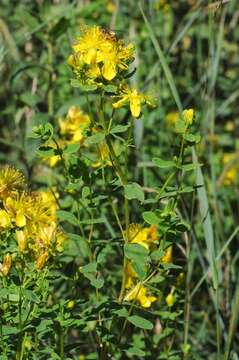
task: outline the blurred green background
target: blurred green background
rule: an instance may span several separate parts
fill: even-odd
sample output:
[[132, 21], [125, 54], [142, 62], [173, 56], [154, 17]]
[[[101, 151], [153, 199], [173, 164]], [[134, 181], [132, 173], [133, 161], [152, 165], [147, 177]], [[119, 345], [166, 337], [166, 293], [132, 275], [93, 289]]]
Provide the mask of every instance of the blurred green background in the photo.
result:
[[[206, 281], [197, 287], [208, 268], [208, 252], [197, 205], [187, 201], [181, 204], [181, 211], [193, 225], [192, 250], [188, 263], [188, 275], [187, 279], [192, 296], [190, 300], [191, 312], [189, 328], [189, 339], [193, 346], [195, 359], [205, 359], [216, 352], [217, 342], [215, 338], [215, 318], [219, 316], [221, 325], [220, 335], [223, 346], [227, 346], [234, 339], [234, 349], [231, 359], [238, 360], [239, 340], [235, 327], [239, 305], [238, 300], [238, 240], [239, 198], [238, 179], [235, 174], [232, 182], [225, 181], [227, 172], [225, 154], [232, 154], [235, 158], [233, 164], [236, 175], [238, 171], [239, 147], [238, 139], [239, 109], [238, 103], [239, 93], [239, 9], [237, 0], [219, 1], [187, 0], [174, 1], [158, 0], [140, 1], [128, 0], [112, 1], [108, 0], [80, 1], [32, 1], [22, 0], [17, 1], [1, 0], [0, 7], [0, 160], [2, 164], [9, 163], [22, 169], [34, 188], [38, 183], [47, 182], [36, 152], [37, 142], [29, 137], [33, 126], [49, 121], [55, 124], [58, 117], [64, 115], [72, 104], [85, 107], [85, 98], [78, 89], [70, 85], [71, 72], [66, 61], [71, 51], [71, 46], [84, 24], [97, 25], [111, 29], [120, 37], [137, 45], [134, 66], [138, 69], [130, 81], [140, 89], [156, 98], [157, 108], [145, 112], [143, 117], [135, 122], [134, 133], [135, 147], [132, 158], [131, 178], [145, 186], [156, 186], [161, 180], [151, 167], [150, 162], [153, 156], [167, 156], [174, 154], [174, 137], [167, 120], [178, 109], [175, 100], [179, 96], [184, 108], [194, 108], [196, 112], [196, 127], [202, 138], [196, 150], [202, 167], [212, 221], [216, 254], [224, 253], [218, 262], [219, 288], [217, 295], [219, 308], [215, 309], [215, 298], [212, 292], [210, 273]], [[144, 19], [140, 5], [151, 28], [151, 33]], [[166, 72], [169, 67], [172, 77]], [[188, 180], [189, 184], [193, 181], [189, 175]]]

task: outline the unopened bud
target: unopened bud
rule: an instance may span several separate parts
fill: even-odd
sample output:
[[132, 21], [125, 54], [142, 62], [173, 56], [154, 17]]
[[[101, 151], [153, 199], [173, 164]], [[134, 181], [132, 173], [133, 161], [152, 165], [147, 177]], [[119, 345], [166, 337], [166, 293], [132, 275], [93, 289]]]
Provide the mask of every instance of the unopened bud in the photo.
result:
[[0, 210], [0, 228], [4, 228], [2, 229], [8, 228], [11, 224], [11, 220], [7, 212], [5, 211], [7, 210]]
[[0, 272], [2, 275], [3, 276], [7, 276], [9, 274], [12, 264], [12, 256], [10, 254], [6, 254], [3, 259], [3, 262], [0, 267]]
[[169, 293], [166, 298], [165, 300], [168, 306], [171, 307], [173, 306], [175, 302], [175, 298], [173, 294], [174, 293]]
[[164, 264], [172, 263], [173, 259], [172, 252], [173, 249], [172, 246], [171, 246], [167, 248], [164, 255], [162, 256], [161, 261]]
[[18, 230], [20, 231], [16, 231], [16, 237], [18, 244], [19, 251], [22, 253], [26, 250], [27, 245], [26, 236], [22, 230]]
[[41, 270], [44, 266], [48, 259], [48, 252], [43, 252], [45, 253], [42, 253], [39, 257], [36, 262], [36, 266], [38, 270]]

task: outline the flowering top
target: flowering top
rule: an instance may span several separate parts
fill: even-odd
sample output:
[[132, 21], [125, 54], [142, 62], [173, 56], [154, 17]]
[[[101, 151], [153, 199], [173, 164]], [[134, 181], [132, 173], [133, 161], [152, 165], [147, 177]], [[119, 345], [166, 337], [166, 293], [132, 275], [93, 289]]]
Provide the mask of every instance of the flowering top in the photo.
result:
[[[4, 189], [0, 210], [0, 232], [9, 231], [13, 234], [18, 245], [18, 250], [20, 254], [24, 255], [26, 259], [35, 260], [37, 269], [42, 269], [51, 253], [53, 256], [56, 251], [63, 251], [62, 244], [66, 237], [62, 231], [58, 229], [56, 215], [57, 205], [55, 195], [48, 191], [27, 192], [16, 189], [15, 186], [22, 184], [23, 176], [21, 172], [13, 168], [6, 167], [0, 170], [2, 187]], [[0, 270], [0, 275], [6, 276], [10, 270], [10, 266], [6, 267], [4, 261], [2, 265], [3, 271]], [[4, 258], [5, 263], [8, 258]], [[8, 271], [3, 270], [6, 268]]]
[[127, 45], [126, 47], [123, 41], [117, 39], [114, 32], [105, 30], [98, 26], [87, 27], [82, 31], [82, 35], [78, 38], [77, 42], [72, 46], [73, 54], [68, 58], [68, 62], [72, 67], [78, 79], [87, 84], [99, 84], [104, 80], [111, 81], [119, 74], [127, 70], [129, 65], [133, 61], [134, 55], [134, 48], [132, 44]]

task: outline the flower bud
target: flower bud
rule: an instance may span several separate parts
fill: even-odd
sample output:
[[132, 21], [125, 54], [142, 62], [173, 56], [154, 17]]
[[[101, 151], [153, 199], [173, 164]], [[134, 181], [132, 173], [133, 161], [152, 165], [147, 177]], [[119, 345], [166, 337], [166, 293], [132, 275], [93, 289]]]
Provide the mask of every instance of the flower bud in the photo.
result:
[[0, 210], [0, 229], [3, 228], [3, 229], [7, 228], [11, 225], [11, 221], [10, 217], [6, 211], [7, 210]]
[[22, 253], [26, 250], [27, 245], [26, 236], [22, 230], [18, 230], [17, 232], [16, 230], [16, 238], [18, 243], [18, 247], [21, 254]]
[[161, 259], [161, 263], [165, 264], [172, 263], [173, 259], [172, 252], [173, 249], [172, 246], [169, 246], [166, 250], [164, 254]]
[[7, 276], [9, 274], [12, 264], [12, 256], [10, 254], [6, 254], [3, 259], [3, 262], [0, 267], [0, 272], [2, 275], [3, 276]]
[[39, 256], [39, 257], [36, 262], [36, 266], [38, 270], [41, 270], [44, 266], [48, 259], [48, 253], [47, 251], [43, 253]]
[[67, 304], [67, 308], [71, 310], [73, 309], [75, 305], [75, 301], [74, 300], [70, 300]]
[[165, 300], [168, 306], [171, 307], [173, 306], [175, 302], [175, 298], [173, 294], [174, 293], [169, 293], [166, 298]]
[[19, 212], [17, 212], [15, 222], [16, 220], [16, 225], [19, 227], [24, 227], [26, 224], [26, 218], [23, 213]]

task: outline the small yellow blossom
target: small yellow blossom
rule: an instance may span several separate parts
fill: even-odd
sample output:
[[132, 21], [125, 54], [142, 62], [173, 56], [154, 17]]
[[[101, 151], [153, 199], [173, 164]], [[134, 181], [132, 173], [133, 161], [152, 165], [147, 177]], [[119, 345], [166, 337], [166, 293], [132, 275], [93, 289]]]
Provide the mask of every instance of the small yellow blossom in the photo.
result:
[[59, 121], [60, 133], [63, 137], [64, 135], [68, 141], [72, 143], [77, 143], [82, 141], [83, 139], [83, 134], [84, 130], [88, 128], [90, 124], [90, 119], [88, 115], [83, 113], [81, 109], [80, 108], [75, 106], [71, 106], [68, 111], [67, 115], [65, 119], [60, 118]]
[[75, 53], [79, 56], [81, 61], [89, 65], [92, 63], [96, 63], [99, 62], [99, 56], [103, 45], [105, 45], [106, 40], [104, 34], [99, 26], [96, 26], [92, 27], [86, 27], [82, 32], [84, 33], [77, 40], [77, 41], [72, 47]]
[[124, 46], [123, 42], [119, 41], [117, 42], [113, 42], [110, 46], [106, 46], [100, 55], [100, 62], [101, 60], [103, 64], [102, 67], [102, 74], [105, 79], [109, 81], [115, 78], [118, 70], [127, 70], [128, 66], [128, 60], [133, 57], [132, 56], [132, 55], [134, 48], [131, 44], [126, 47]]
[[131, 288], [134, 284], [135, 279], [137, 279], [137, 275], [133, 268], [133, 267], [130, 262], [128, 262], [125, 269], [125, 274], [126, 278], [125, 287], [127, 289]]
[[166, 116], [166, 122], [168, 126], [174, 126], [178, 120], [179, 118], [179, 112], [175, 111], [173, 112], [169, 112]]
[[184, 121], [186, 125], [191, 126], [193, 122], [195, 117], [195, 111], [192, 109], [185, 109], [184, 111], [183, 109], [182, 116]]
[[8, 197], [11, 193], [13, 191], [20, 187], [22, 187], [25, 183], [24, 177], [22, 173], [18, 170], [13, 167], [9, 166], [6, 166], [0, 169], [0, 199], [4, 199]]
[[130, 110], [133, 117], [138, 118], [140, 114], [141, 110], [141, 106], [146, 103], [147, 104], [153, 106], [153, 104], [149, 97], [141, 93], [140, 93], [135, 89], [131, 89], [127, 86], [123, 86], [120, 90], [120, 94], [117, 97], [121, 98], [116, 102], [111, 105], [116, 109], [120, 108], [128, 104], [130, 105]]
[[161, 262], [165, 264], [170, 263], [172, 263], [173, 258], [172, 251], [173, 250], [172, 246], [169, 246], [166, 250], [164, 254], [160, 260]]
[[226, 131], [231, 132], [235, 130], [235, 122], [231, 121], [227, 121], [225, 125], [225, 127]]
[[158, 238], [156, 226], [151, 226], [147, 228], [143, 228], [138, 224], [130, 224], [129, 229], [129, 240], [131, 243], [135, 243], [139, 244], [143, 246], [148, 250], [154, 245]]
[[142, 307], [147, 308], [149, 308], [153, 302], [157, 301], [157, 297], [148, 295], [148, 291], [146, 287], [141, 284], [143, 283], [138, 283], [133, 289], [128, 292], [124, 299], [126, 301], [138, 301]]
[[223, 179], [222, 183], [227, 186], [231, 185], [235, 183], [237, 179], [238, 168], [239, 168], [235, 161], [236, 157], [237, 156], [233, 153], [224, 153], [223, 156], [223, 164], [225, 167], [225, 171], [223, 175]]
[[0, 212], [0, 229], [5, 229], [10, 227], [11, 225], [11, 221], [10, 217], [6, 211], [1, 209]]
[[112, 162], [110, 158], [110, 152], [108, 146], [105, 141], [103, 141], [98, 144], [97, 145], [96, 149], [97, 161], [93, 162], [92, 165], [93, 168], [96, 168], [104, 166], [112, 166]]
[[109, 13], [112, 13], [116, 11], [117, 7], [114, 2], [115, 1], [109, 0], [107, 2], [106, 8]]

